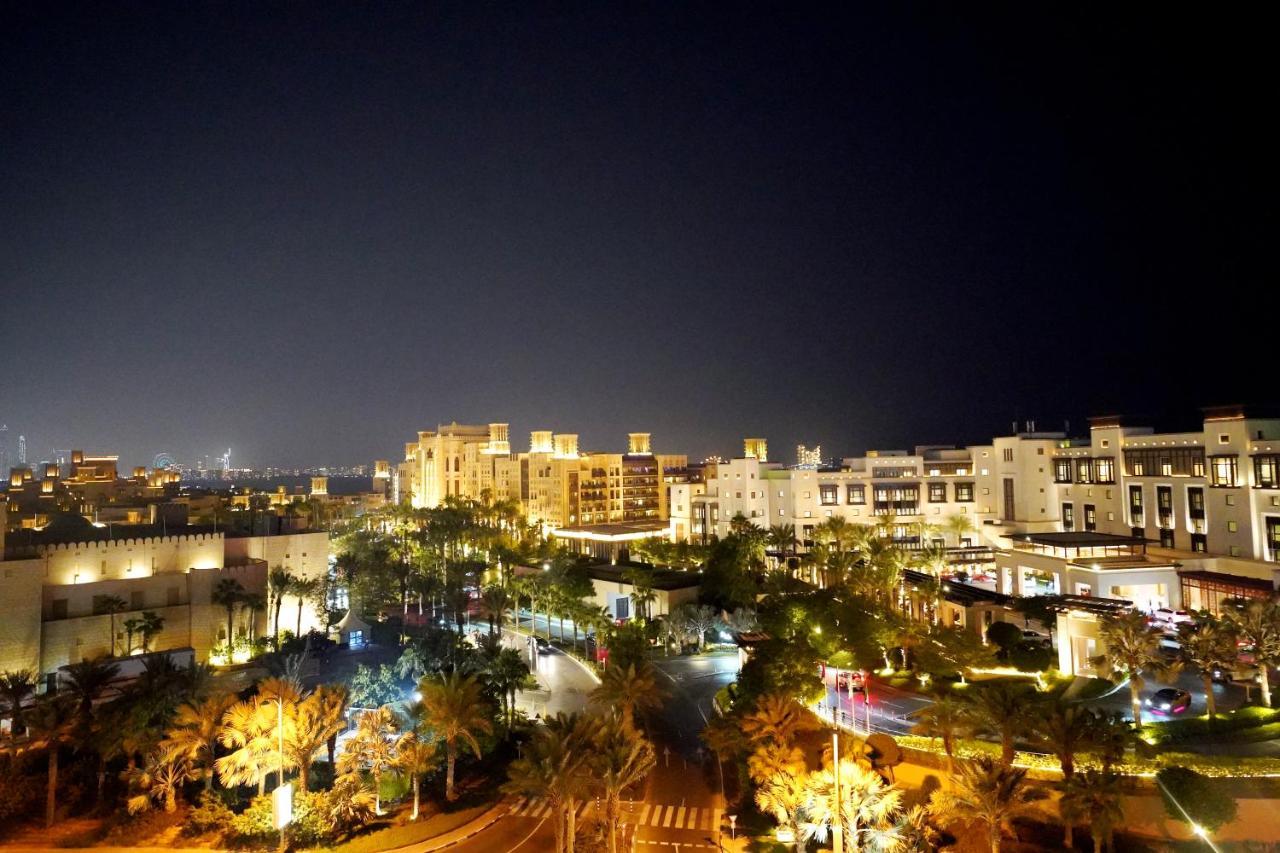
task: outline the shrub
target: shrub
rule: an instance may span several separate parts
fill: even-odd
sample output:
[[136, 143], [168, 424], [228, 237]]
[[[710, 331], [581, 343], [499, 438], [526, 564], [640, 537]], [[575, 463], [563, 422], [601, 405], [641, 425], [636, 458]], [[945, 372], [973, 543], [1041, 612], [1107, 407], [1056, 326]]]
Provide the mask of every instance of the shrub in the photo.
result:
[[184, 826], [184, 835], [199, 835], [209, 833], [225, 833], [229, 831], [236, 816], [226, 802], [222, 794], [216, 792], [206, 791], [201, 793], [195, 806], [191, 809]]
[[280, 835], [274, 827], [272, 797], [268, 794], [254, 798], [247, 809], [231, 820], [229, 841], [237, 846], [266, 847], [274, 847]]
[[1022, 630], [1012, 623], [1004, 622], [994, 622], [986, 631], [987, 640], [1000, 648], [999, 656], [1004, 660], [1009, 654], [1023, 639]]
[[1044, 671], [1054, 663], [1054, 654], [1052, 650], [1039, 644], [1023, 641], [1015, 645], [1008, 653], [1008, 659], [1010, 664], [1020, 670], [1026, 672]]
[[1218, 786], [1211, 783], [1208, 778], [1186, 767], [1173, 766], [1162, 769], [1155, 775], [1166, 813], [1172, 819], [1187, 823], [1197, 824], [1212, 832], [1236, 819], [1237, 807], [1234, 798]]

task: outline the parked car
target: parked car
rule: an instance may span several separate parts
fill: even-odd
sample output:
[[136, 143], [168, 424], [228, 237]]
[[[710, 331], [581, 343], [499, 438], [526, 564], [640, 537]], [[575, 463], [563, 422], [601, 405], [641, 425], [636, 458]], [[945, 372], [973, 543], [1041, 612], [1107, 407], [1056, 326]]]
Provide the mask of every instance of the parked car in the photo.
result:
[[1193, 617], [1188, 611], [1182, 610], [1175, 610], [1168, 608], [1159, 608], [1152, 612], [1150, 619], [1155, 623], [1171, 626], [1175, 628], [1182, 623], [1190, 623], [1194, 621]]
[[1255, 682], [1259, 674], [1258, 668], [1242, 661], [1230, 667], [1213, 669], [1212, 679], [1220, 683], [1239, 682]]
[[865, 679], [866, 675], [863, 671], [843, 672], [837, 672], [836, 680], [837, 690], [844, 691], [863, 691], [865, 684]]
[[1181, 649], [1181, 643], [1179, 634], [1167, 631], [1162, 633], [1159, 642], [1161, 648], [1175, 651]]
[[1189, 692], [1175, 688], [1164, 688], [1157, 691], [1145, 700], [1145, 704], [1152, 712], [1162, 714], [1180, 714], [1185, 712], [1189, 709], [1191, 702], [1191, 696]]
[[1033, 629], [1025, 629], [1022, 633], [1025, 642], [1046, 646], [1051, 646], [1051, 636]]

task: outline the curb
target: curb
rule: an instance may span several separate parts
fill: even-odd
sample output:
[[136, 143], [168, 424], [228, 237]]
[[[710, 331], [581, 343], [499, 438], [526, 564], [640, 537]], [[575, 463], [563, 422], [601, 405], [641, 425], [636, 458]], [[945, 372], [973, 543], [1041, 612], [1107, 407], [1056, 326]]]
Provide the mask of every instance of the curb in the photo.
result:
[[387, 852], [414, 850], [423, 853], [446, 849], [469, 839], [490, 827], [509, 812], [509, 806], [505, 798], [468, 823], [440, 835], [394, 849]]

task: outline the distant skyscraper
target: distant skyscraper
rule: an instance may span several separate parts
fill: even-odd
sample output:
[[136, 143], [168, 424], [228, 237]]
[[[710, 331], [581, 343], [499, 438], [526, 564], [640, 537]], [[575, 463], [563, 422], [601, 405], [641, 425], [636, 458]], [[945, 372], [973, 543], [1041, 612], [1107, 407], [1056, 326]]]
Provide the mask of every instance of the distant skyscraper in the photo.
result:
[[19, 465], [25, 466], [27, 463], [27, 443], [24, 435], [19, 435], [17, 445], [18, 461]]
[[810, 449], [803, 445], [797, 445], [797, 468], [815, 469], [821, 466], [821, 446], [817, 445]]
[[6, 424], [0, 424], [0, 476], [7, 478], [12, 459], [9, 449], [9, 429]]

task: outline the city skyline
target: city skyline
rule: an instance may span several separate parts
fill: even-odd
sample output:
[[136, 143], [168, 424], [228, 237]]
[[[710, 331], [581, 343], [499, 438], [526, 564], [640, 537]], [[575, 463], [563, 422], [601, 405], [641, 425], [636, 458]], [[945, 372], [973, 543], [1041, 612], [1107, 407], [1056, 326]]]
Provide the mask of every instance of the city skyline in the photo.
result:
[[[1249, 329], [1244, 308], [1267, 292], [1262, 113], [1265, 50], [1242, 44], [1265, 30], [1120, 9], [1101, 30], [1086, 9], [867, 8], [840, 12], [584, 9], [551, 13], [395, 6], [221, 7], [102, 9], [75, 4], [10, 9], [2, 36], [6, 123], [0, 263], [6, 307], [0, 322], [14, 366], [0, 377], [4, 418], [27, 433], [144, 461], [162, 449], [185, 459], [231, 447], [254, 464], [303, 464], [393, 456], [404, 432], [446, 419], [577, 430], [589, 446], [610, 447], [631, 427], [694, 457], [730, 451], [745, 433], [843, 451], [915, 441], [981, 440], [1015, 419], [1054, 423], [1122, 410], [1158, 418], [1266, 394], [1245, 365], [1265, 363], [1268, 336]], [[1225, 341], [1193, 331], [1228, 316], [1243, 326]]]

